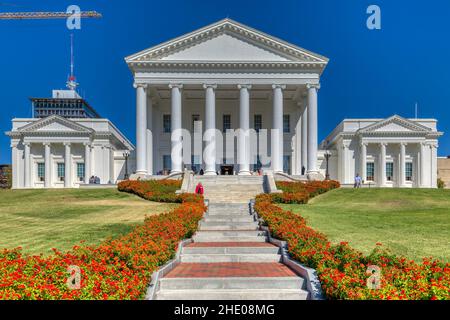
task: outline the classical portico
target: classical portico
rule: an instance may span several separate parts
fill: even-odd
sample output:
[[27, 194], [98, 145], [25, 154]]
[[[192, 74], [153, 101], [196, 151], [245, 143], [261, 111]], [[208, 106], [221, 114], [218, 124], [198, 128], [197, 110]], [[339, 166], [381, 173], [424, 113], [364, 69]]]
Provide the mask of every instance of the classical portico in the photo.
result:
[[[258, 169], [301, 175], [303, 169], [313, 177], [318, 175], [318, 92], [321, 75], [328, 62], [327, 58], [298, 47], [228, 19], [225, 19], [201, 29], [125, 58], [133, 74], [136, 91], [136, 174], [142, 176], [166, 172], [177, 173], [188, 167], [198, 165], [206, 175], [212, 175], [221, 170], [221, 166], [231, 165], [236, 174], [247, 175]], [[199, 122], [203, 133], [203, 141], [196, 155], [194, 141], [183, 137], [183, 130], [193, 134]], [[236, 139], [237, 143], [230, 148], [228, 140], [221, 138], [229, 130], [237, 130]], [[267, 140], [259, 139], [255, 144], [251, 138], [252, 128], [260, 138], [263, 130], [268, 130]], [[259, 154], [267, 146], [268, 154]], [[252, 156], [251, 150], [256, 150], [257, 158]]]
[[[379, 187], [404, 187], [433, 188], [437, 186], [437, 156], [438, 138], [443, 134], [437, 130], [437, 121], [433, 119], [406, 119], [395, 115], [386, 119], [346, 119], [322, 142], [321, 147], [331, 153], [329, 161], [331, 178], [338, 180], [343, 184], [352, 185], [356, 174], [360, 175], [365, 185], [373, 185]], [[324, 160], [321, 165], [323, 169]]]
[[[54, 115], [41, 119], [13, 119], [13, 129], [6, 134], [11, 137], [13, 180], [13, 188], [75, 188], [89, 183], [90, 176], [97, 176], [100, 184], [112, 184], [124, 177], [124, 166], [123, 155], [124, 151], [133, 151], [133, 145], [106, 119], [68, 119]], [[129, 170], [134, 172], [134, 166], [130, 166]]]

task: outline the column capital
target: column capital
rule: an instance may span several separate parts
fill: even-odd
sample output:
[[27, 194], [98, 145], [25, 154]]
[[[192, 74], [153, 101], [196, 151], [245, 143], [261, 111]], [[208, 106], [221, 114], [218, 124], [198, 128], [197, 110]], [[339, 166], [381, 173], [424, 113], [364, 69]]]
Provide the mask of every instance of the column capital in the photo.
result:
[[217, 84], [205, 83], [204, 85], [203, 83], [203, 88], [205, 89], [212, 88], [213, 90], [217, 89]]
[[272, 89], [282, 89], [282, 90], [286, 89], [286, 85], [282, 84], [272, 84]]
[[171, 89], [176, 88], [181, 89], [183, 88], [183, 84], [179, 83], [171, 83], [167, 86]]
[[86, 148], [86, 146], [91, 147], [91, 143], [89, 142], [83, 142], [83, 144]]
[[[11, 142], [10, 147], [13, 148], [17, 148], [17, 147], [19, 143], [17, 142]], [[24, 145], [26, 144], [24, 143], [23, 143]]]
[[362, 141], [360, 144], [360, 146], [364, 146], [367, 147], [369, 143], [365, 141]]
[[71, 146], [71, 142], [63, 142], [64, 147], [65, 146], [69, 146], [70, 147]]
[[42, 144], [45, 146], [49, 146], [52, 144], [49, 142], [43, 142]]
[[386, 147], [388, 143], [384, 142], [380, 142], [379, 145], [385, 147]]
[[[32, 144], [30, 142], [23, 142], [23, 145], [28, 147]], [[15, 146], [17, 146], [18, 143], [17, 142]], [[10, 144], [13, 145], [13, 143]]]
[[320, 83], [315, 84], [311, 83], [308, 83], [306, 86], [307, 90], [308, 89], [316, 88], [314, 89], [319, 90], [321, 86], [320, 87]]
[[241, 89], [245, 89], [249, 90], [253, 87], [252, 86], [251, 84], [238, 84], [237, 86], [239, 90]]
[[148, 85], [149, 84], [143, 83], [136, 83], [136, 81], [133, 85], [133, 86], [135, 89], [140, 88], [142, 88], [147, 89]]
[[400, 146], [407, 146], [408, 143], [406, 142], [400, 142], [400, 144], [399, 142]]

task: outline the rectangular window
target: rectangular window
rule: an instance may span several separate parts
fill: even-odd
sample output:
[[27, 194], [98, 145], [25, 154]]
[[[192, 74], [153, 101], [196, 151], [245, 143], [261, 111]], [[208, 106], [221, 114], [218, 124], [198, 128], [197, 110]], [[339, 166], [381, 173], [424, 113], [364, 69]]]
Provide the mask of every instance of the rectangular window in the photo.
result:
[[192, 117], [192, 132], [194, 132], [195, 128], [195, 126], [196, 122], [200, 121], [200, 115], [196, 114], [193, 114]]
[[[170, 171], [171, 169], [171, 155], [163, 155], [163, 170], [166, 171]], [[165, 173], [168, 174], [168, 172]]]
[[289, 114], [285, 114], [284, 116], [283, 114], [283, 133], [290, 133], [290, 116]]
[[255, 114], [254, 117], [254, 128], [257, 133], [262, 129], [262, 115], [258, 114]]
[[283, 155], [283, 172], [289, 174], [290, 174], [290, 156], [288, 155]]
[[171, 115], [169, 114], [164, 114], [163, 117], [163, 132], [166, 133], [171, 133]]
[[413, 163], [411, 162], [406, 162], [405, 165], [405, 177], [406, 181], [412, 181], [413, 171]]
[[223, 132], [226, 132], [226, 130], [231, 129], [231, 115], [223, 115]]
[[37, 166], [37, 170], [38, 180], [40, 181], [44, 181], [45, 179], [45, 163], [38, 163]]
[[366, 171], [367, 181], [374, 181], [375, 171], [375, 166], [373, 162], [367, 162], [366, 165]]
[[85, 164], [83, 163], [77, 163], [77, 177], [80, 182], [84, 181], [85, 171]]
[[57, 174], [58, 178], [60, 181], [64, 181], [65, 173], [65, 164], [63, 163], [58, 163], [57, 166]]
[[391, 181], [393, 180], [394, 172], [394, 168], [393, 170], [394, 165], [393, 162], [387, 162], [386, 165], [386, 177], [387, 181]]

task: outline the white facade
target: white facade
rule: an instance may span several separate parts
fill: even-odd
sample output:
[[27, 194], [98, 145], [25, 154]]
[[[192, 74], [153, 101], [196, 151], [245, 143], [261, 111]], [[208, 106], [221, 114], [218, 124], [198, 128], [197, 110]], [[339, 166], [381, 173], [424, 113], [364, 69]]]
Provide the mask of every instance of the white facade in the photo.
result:
[[321, 144], [321, 150], [319, 158], [321, 171], [325, 173], [326, 169], [325, 150], [331, 154], [328, 162], [330, 178], [337, 180], [344, 184], [353, 184], [356, 174], [360, 175], [365, 184], [369, 184], [379, 187], [414, 187], [433, 188], [437, 187], [437, 158], [438, 138], [443, 134], [437, 130], [437, 121], [433, 119], [406, 119], [396, 115], [385, 119], [344, 119]]
[[[215, 155], [220, 148], [227, 149], [226, 140], [218, 141], [215, 134], [200, 146], [200, 150], [214, 150], [207, 159], [198, 159], [203, 153], [196, 154], [195, 147], [176, 134], [178, 129], [188, 130], [191, 134], [224, 129], [254, 129], [257, 121], [261, 123], [261, 128], [270, 130], [267, 146], [271, 160], [269, 164], [263, 165], [263, 169], [300, 175], [304, 166], [310, 176], [318, 175], [317, 160], [317, 135], [318, 93], [320, 77], [328, 62], [327, 58], [298, 47], [228, 19], [225, 19], [201, 29], [128, 57], [126, 61], [133, 74], [136, 91], [136, 152], [137, 162], [136, 167], [138, 176], [153, 175], [167, 169], [179, 173], [193, 161], [198, 162], [206, 174], [216, 174], [224, 163], [233, 165], [233, 172], [243, 175], [249, 174], [257, 160], [244, 155], [251, 148], [255, 148], [242, 136], [238, 137], [230, 156], [225, 160]], [[186, 159], [185, 152], [194, 154], [197, 159]], [[195, 129], [194, 119], [202, 124]]]
[[[13, 184], [13, 188], [75, 188], [89, 181], [90, 176], [97, 176], [102, 184], [109, 184], [114, 183], [123, 178], [125, 171], [124, 151], [133, 151], [133, 146], [108, 119], [68, 119], [55, 115], [40, 119], [12, 119], [12, 130], [6, 133], [11, 137]], [[134, 171], [133, 163], [129, 163], [129, 172]]]

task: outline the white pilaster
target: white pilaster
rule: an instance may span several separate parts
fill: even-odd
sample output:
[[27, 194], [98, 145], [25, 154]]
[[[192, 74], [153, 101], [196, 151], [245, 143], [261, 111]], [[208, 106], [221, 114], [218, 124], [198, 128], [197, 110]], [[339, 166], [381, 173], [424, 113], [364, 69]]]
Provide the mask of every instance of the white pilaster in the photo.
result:
[[379, 186], [381, 187], [385, 186], [386, 182], [386, 143], [380, 143], [380, 152], [379, 171], [380, 169], [379, 178], [380, 176], [379, 181], [380, 181]]
[[71, 144], [69, 143], [64, 143], [65, 150], [64, 163], [64, 170], [65, 174], [64, 181], [64, 188], [68, 188], [72, 187], [72, 167], [71, 162], [72, 164], [71, 153]]
[[24, 187], [26, 188], [30, 188], [31, 186], [31, 172], [30, 168], [31, 164], [30, 153], [30, 143], [24, 143]]
[[317, 160], [318, 138], [318, 121], [317, 117], [318, 111], [318, 105], [317, 90], [319, 89], [319, 85], [311, 84], [307, 84], [308, 94], [308, 173], [318, 173], [317, 166]]
[[171, 138], [171, 158], [172, 164], [171, 173], [182, 173], [182, 101], [181, 90], [183, 86], [180, 84], [170, 84], [169, 87], [171, 90], [171, 131], [172, 129]]
[[11, 148], [12, 164], [11, 162], [12, 168], [12, 187], [13, 189], [20, 188], [22, 184], [22, 181], [19, 182], [19, 171], [18, 169], [19, 165], [18, 160], [19, 162], [18, 155], [18, 150], [17, 145], [18, 147], [18, 142], [16, 141], [12, 141], [10, 146]]
[[50, 188], [51, 186], [51, 160], [51, 147], [50, 143], [44, 143], [44, 152], [45, 170], [44, 187], [46, 188]]
[[85, 150], [84, 161], [85, 169], [84, 182], [85, 184], [89, 184], [89, 180], [91, 176], [91, 147], [89, 143], [84, 143]]
[[153, 175], [153, 133], [152, 135], [153, 129], [153, 107], [152, 98], [148, 96], [147, 103], [147, 118], [146, 139], [146, 159], [147, 165], [146, 163], [147, 174], [149, 175]]
[[287, 86], [276, 84], [272, 86], [273, 90], [273, 125], [271, 135], [271, 152], [272, 168], [273, 172], [283, 172], [283, 141], [284, 143], [283, 134], [283, 91]]
[[240, 115], [239, 146], [239, 175], [250, 175], [250, 151], [249, 134], [250, 100], [250, 95], [249, 90], [251, 89], [251, 85], [238, 85], [238, 89], [240, 90]]
[[405, 176], [406, 176], [405, 172], [406, 168], [406, 164], [405, 166], [406, 160], [406, 150], [405, 152], [406, 147], [406, 143], [402, 143], [404, 142], [400, 143], [400, 160], [399, 185], [400, 187], [405, 186], [406, 182]]
[[109, 165], [109, 182], [110, 184], [114, 184], [115, 183], [115, 179], [114, 160], [114, 148], [110, 145], [111, 146], [108, 146], [109, 155], [108, 153]]
[[147, 174], [147, 168], [146, 170], [147, 162], [146, 158], [147, 154], [146, 146], [147, 147], [146, 137], [147, 123], [147, 100], [146, 91], [147, 85], [141, 84], [135, 84], [136, 92], [136, 174], [144, 175]]
[[364, 183], [367, 179], [367, 170], [366, 172], [367, 166], [366, 164], [367, 160], [367, 144], [366, 142], [362, 142], [361, 144], [360, 163], [360, 175], [363, 182], [364, 180]]
[[437, 188], [437, 150], [438, 146], [437, 143], [434, 143], [430, 145], [431, 151], [431, 187], [433, 188]]
[[306, 104], [305, 106], [302, 115], [301, 137], [301, 146], [302, 144], [301, 151], [301, 166], [305, 168], [305, 173], [307, 172], [308, 168], [307, 160], [308, 136], [308, 110]]

